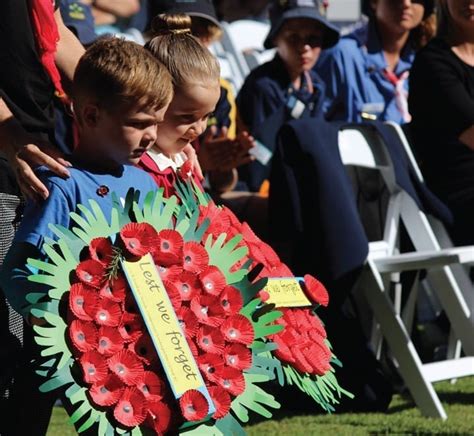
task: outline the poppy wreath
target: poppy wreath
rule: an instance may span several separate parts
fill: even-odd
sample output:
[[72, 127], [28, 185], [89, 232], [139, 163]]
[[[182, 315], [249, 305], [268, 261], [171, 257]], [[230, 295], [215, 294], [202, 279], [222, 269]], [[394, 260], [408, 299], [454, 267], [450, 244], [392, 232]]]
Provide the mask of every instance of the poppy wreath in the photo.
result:
[[[335, 360], [328, 348], [321, 354], [327, 357], [314, 378], [303, 364], [282, 346], [290, 338], [278, 336], [294, 321], [293, 329], [299, 332], [298, 341], [308, 340], [311, 322], [306, 330], [299, 328], [296, 312], [284, 313], [265, 303], [265, 272], [256, 270], [243, 234], [228, 229], [213, 230], [216, 223], [209, 214], [216, 206], [189, 182], [181, 186], [180, 197], [163, 198], [163, 190], [149, 193], [140, 204], [138, 192], [131, 190], [123, 203], [112, 194], [113, 207], [110, 220], [106, 219], [96, 202], [90, 201], [89, 207], [78, 205], [78, 213], [71, 213], [72, 228], [53, 226], [58, 240], [44, 243], [45, 260], [29, 259], [28, 264], [32, 272], [29, 280], [47, 288], [47, 294], [35, 292], [28, 295], [32, 315], [45, 320], [47, 325], [34, 327], [37, 342], [42, 349], [37, 372], [47, 378], [40, 388], [43, 392], [59, 389], [70, 404], [71, 421], [79, 433], [95, 426], [99, 435], [117, 432], [121, 434], [174, 433], [191, 434], [242, 432], [241, 422], [248, 422], [249, 410], [268, 418], [279, 404], [259, 385], [276, 378], [283, 384], [290, 367], [298, 375], [293, 381], [329, 411], [345, 391], [337, 385], [331, 365]], [[152, 256], [169, 298], [215, 407], [212, 418], [202, 421], [209, 413], [209, 403], [199, 390], [188, 390], [178, 400], [173, 396], [163, 369], [121, 266], [122, 259], [138, 259], [147, 254]], [[328, 393], [323, 403], [314, 395], [316, 383], [327, 378]], [[322, 345], [328, 346], [322, 325], [318, 323]], [[232, 216], [237, 230], [240, 223]]]

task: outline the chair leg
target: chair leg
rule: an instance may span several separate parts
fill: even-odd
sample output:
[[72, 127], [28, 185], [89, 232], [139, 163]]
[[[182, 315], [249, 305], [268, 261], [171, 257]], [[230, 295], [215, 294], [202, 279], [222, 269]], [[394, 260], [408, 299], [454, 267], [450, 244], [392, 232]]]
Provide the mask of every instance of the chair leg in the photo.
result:
[[411, 393], [415, 402], [425, 416], [436, 417], [444, 420], [448, 417], [431, 383], [426, 380], [423, 374], [423, 365], [409, 336], [401, 317], [397, 315], [387, 293], [384, 288], [381, 277], [373, 264], [369, 260], [369, 264], [364, 274], [366, 279], [363, 283], [368, 285], [364, 288], [367, 294], [367, 300], [373, 311], [376, 320], [379, 324], [384, 337], [393, 355], [397, 362], [400, 373]]

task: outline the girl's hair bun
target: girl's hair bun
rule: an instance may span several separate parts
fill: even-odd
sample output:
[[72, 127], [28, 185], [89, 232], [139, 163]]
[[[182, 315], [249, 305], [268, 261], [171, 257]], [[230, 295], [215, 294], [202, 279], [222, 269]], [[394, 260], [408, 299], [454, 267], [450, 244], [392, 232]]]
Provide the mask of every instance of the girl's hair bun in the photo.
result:
[[183, 14], [160, 14], [155, 17], [152, 22], [152, 30], [155, 36], [160, 35], [191, 34], [191, 24], [192, 24], [190, 16]]

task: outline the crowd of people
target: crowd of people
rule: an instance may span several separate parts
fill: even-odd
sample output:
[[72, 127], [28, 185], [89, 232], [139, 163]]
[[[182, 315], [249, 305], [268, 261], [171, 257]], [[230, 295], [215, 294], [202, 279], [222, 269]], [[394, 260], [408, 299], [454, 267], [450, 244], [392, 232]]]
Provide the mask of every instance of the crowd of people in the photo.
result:
[[[50, 223], [69, 226], [69, 212], [92, 197], [99, 202], [105, 214], [110, 214], [110, 203], [99, 187], [106, 187], [124, 198], [130, 186], [145, 191], [163, 187], [166, 197], [175, 194], [175, 182], [184, 167], [200, 187], [234, 210], [241, 219], [249, 222], [263, 238], [270, 238], [273, 219], [268, 219], [268, 198], [264, 188], [269, 181], [271, 199], [279, 196], [282, 154], [293, 145], [285, 143], [280, 129], [294, 119], [321, 126], [310, 131], [315, 137], [334, 123], [392, 121], [404, 127], [429, 188], [448, 206], [454, 219], [446, 225], [456, 246], [474, 243], [474, 115], [474, 2], [467, 0], [363, 0], [365, 19], [344, 36], [325, 16], [323, 2], [308, 0], [253, 2], [247, 14], [271, 22], [264, 48], [276, 48], [274, 59], [253, 69], [239, 91], [221, 77], [219, 63], [208, 48], [223, 35], [219, 18], [241, 16], [224, 2], [164, 0], [6, 0], [0, 4], [0, 246], [0, 342], [0, 434], [45, 434], [55, 396], [38, 393], [39, 380], [29, 363], [37, 351], [32, 336], [32, 326], [44, 322], [31, 316], [26, 296], [31, 287], [18, 270], [24, 268], [28, 257], [41, 257], [44, 239], [55, 237], [48, 228]], [[358, 343], [363, 351], [358, 364], [345, 357], [343, 383], [356, 394], [356, 400], [346, 408], [356, 410], [386, 410], [391, 399], [392, 385], [360, 334], [357, 338], [343, 335], [333, 344], [337, 355], [346, 356], [345, 347], [353, 352]], [[296, 271], [298, 258], [291, 258], [292, 229], [275, 247]], [[337, 313], [344, 301], [336, 298], [336, 307], [327, 320], [329, 335], [345, 325]], [[329, 291], [352, 286], [356, 272], [349, 271], [328, 284]], [[374, 190], [374, 174], [359, 174], [354, 183], [362, 190]], [[369, 216], [368, 230], [380, 217]], [[318, 204], [317, 198], [306, 198], [309, 204]]]

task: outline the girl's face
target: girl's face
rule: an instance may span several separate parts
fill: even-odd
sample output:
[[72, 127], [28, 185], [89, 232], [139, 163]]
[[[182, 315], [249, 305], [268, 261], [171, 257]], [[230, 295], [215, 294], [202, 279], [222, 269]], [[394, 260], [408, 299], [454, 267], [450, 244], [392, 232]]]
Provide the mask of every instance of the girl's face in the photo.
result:
[[321, 52], [322, 36], [322, 30], [314, 20], [303, 18], [296, 18], [286, 21], [278, 33], [274, 41], [280, 56], [291, 74], [300, 74], [311, 69], [315, 64]]
[[220, 95], [220, 86], [218, 82], [213, 84], [196, 84], [176, 89], [174, 96], [165, 114], [163, 123], [159, 126], [157, 134], [156, 146], [160, 151], [169, 156], [181, 152], [185, 146], [193, 141], [197, 138], [206, 130], [208, 118], [214, 111]]
[[474, 27], [474, 0], [447, 0], [446, 4], [452, 25], [459, 28], [472, 30]]
[[381, 27], [392, 33], [398, 34], [408, 32], [417, 27], [423, 19], [424, 11], [424, 3], [420, 0], [372, 0], [371, 5], [378, 23], [383, 25]]

